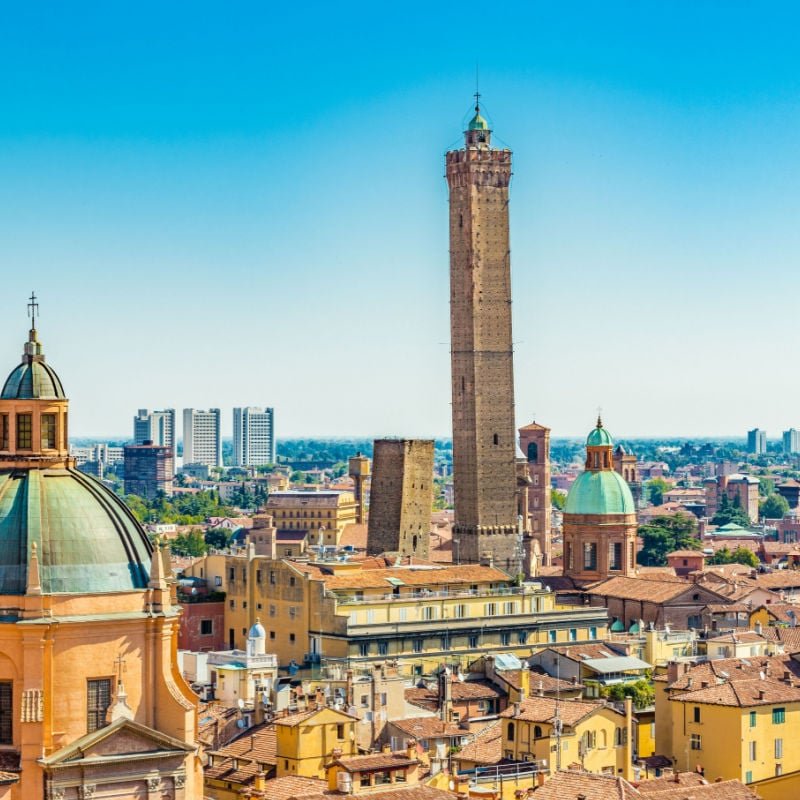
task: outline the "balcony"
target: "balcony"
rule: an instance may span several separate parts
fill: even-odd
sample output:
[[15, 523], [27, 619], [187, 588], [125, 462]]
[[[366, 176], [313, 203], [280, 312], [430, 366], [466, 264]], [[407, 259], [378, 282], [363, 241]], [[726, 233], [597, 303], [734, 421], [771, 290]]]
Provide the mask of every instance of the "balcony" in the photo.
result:
[[395, 593], [391, 592], [378, 595], [370, 595], [364, 596], [353, 594], [337, 593], [331, 590], [326, 590], [325, 596], [330, 599], [335, 599], [340, 604], [380, 604], [388, 602], [409, 602], [421, 600], [440, 600], [464, 598], [505, 598], [515, 596], [525, 596], [539, 594], [550, 594], [539, 584], [528, 584], [521, 587], [513, 586], [488, 589], [453, 591], [433, 591], [423, 590], [412, 592]]

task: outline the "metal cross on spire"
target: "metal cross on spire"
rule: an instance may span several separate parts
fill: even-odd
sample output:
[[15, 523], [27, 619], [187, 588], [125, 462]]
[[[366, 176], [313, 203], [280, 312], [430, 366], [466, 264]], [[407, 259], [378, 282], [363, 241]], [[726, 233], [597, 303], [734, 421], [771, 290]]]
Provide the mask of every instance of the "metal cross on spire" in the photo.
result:
[[28, 309], [28, 315], [31, 319], [32, 323], [32, 327], [35, 328], [36, 318], [39, 312], [39, 305], [36, 297], [35, 292], [32, 291], [29, 301], [27, 305]]
[[115, 660], [118, 676], [118, 683], [122, 684], [122, 676], [125, 669], [125, 665], [126, 661], [121, 651], [118, 656]]
[[480, 110], [479, 102], [481, 97], [479, 89], [479, 64], [476, 60], [476, 91], [474, 94], [476, 103], [475, 104], [475, 108], [477, 114]]

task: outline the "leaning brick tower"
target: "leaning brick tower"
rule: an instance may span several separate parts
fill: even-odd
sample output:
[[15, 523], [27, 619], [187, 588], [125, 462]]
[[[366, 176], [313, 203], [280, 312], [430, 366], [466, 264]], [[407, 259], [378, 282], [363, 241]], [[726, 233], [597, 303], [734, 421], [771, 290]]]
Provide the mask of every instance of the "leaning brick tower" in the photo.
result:
[[450, 280], [454, 498], [455, 502], [454, 557], [463, 563], [478, 562], [490, 556], [496, 566], [515, 574], [521, 571], [521, 544], [516, 499], [515, 436], [508, 201], [511, 172], [511, 150], [491, 148], [491, 132], [476, 103], [476, 112], [465, 133], [465, 148], [446, 153], [446, 174], [450, 196]]

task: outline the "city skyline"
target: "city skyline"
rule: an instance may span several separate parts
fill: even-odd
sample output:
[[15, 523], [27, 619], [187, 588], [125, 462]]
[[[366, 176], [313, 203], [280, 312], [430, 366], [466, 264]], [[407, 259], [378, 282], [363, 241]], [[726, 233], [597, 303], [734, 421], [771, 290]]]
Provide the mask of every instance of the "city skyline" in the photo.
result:
[[[480, 60], [482, 98], [496, 137], [514, 150], [511, 215], [517, 425], [537, 419], [552, 428], [554, 438], [583, 435], [599, 405], [614, 436], [741, 436], [756, 423], [776, 437], [797, 423], [792, 401], [797, 386], [778, 343], [790, 333], [800, 158], [796, 152], [798, 62], [790, 32], [797, 13], [786, 4], [768, 19], [734, 3], [721, 15], [713, 3], [678, 11], [620, 3], [568, 19], [551, 10], [518, 6], [487, 17], [484, 37], [466, 49], [468, 16], [435, 8], [426, 27], [385, 12], [386, 29], [365, 42], [356, 24], [328, 42], [324, 9], [311, 21], [289, 11], [219, 20], [202, 7], [189, 25], [177, 11], [164, 11], [154, 34], [144, 12], [123, 30], [112, 12], [98, 9], [63, 32], [63, 11], [39, 21], [28, 9], [14, 9], [2, 34], [0, 65], [20, 80], [0, 89], [6, 111], [0, 124], [0, 206], [5, 230], [0, 255], [9, 272], [0, 329], [0, 356], [13, 365], [26, 337], [25, 299], [34, 288], [43, 304], [39, 330], [50, 361], [67, 379], [66, 392], [75, 402], [74, 437], [119, 437], [136, 407], [234, 407], [245, 397], [267, 399], [280, 418], [278, 436], [450, 436], [446, 194], [442, 165], [444, 151], [458, 141], [471, 108], [475, 59]], [[248, 369], [247, 393], [234, 377]], [[296, 31], [298, 39], [283, 43], [280, 31]], [[255, 352], [264, 369], [249, 369]], [[103, 402], [91, 390], [103, 381]]]

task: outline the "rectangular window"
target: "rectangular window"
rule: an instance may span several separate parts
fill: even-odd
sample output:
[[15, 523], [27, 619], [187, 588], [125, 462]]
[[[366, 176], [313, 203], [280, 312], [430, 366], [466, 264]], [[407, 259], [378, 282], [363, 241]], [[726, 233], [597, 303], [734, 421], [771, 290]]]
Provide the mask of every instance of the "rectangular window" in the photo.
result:
[[781, 724], [785, 723], [785, 708], [782, 707], [778, 708], [774, 708], [772, 711], [772, 720], [773, 724]]
[[0, 682], [0, 744], [8, 745], [12, 744], [13, 699], [12, 686], [12, 682]]
[[9, 450], [9, 419], [8, 414], [0, 414], [0, 450]]
[[276, 578], [275, 573], [276, 572], [271, 570], [269, 574], [269, 583], [273, 585], [276, 583]]
[[222, 580], [221, 576], [215, 576], [214, 579], [214, 585], [218, 587], [222, 585]]
[[510, 632], [504, 631], [500, 634], [501, 646], [508, 646], [510, 643]]
[[593, 571], [597, 569], [597, 543], [587, 542], [583, 546], [583, 566], [584, 570], [589, 570]]
[[516, 613], [516, 602], [504, 602], [504, 608], [503, 613], [507, 615], [512, 615]]
[[774, 758], [778, 759], [783, 757], [783, 741], [780, 737], [774, 740]]
[[495, 603], [486, 603], [484, 606], [484, 616], [495, 616], [497, 612], [497, 607]]
[[295, 643], [296, 639], [296, 634], [294, 633], [290, 633], [289, 636], [289, 642], [291, 643]]
[[387, 655], [388, 651], [388, 643], [385, 641], [378, 641], [378, 655]]
[[757, 757], [757, 745], [756, 741], [750, 741], [748, 748], [749, 760], [755, 761]]
[[528, 636], [527, 632], [523, 630], [524, 631], [519, 631], [517, 635], [518, 641], [519, 644], [523, 645], [527, 643], [527, 636]]
[[91, 679], [87, 681], [87, 732], [91, 733], [105, 726], [106, 724], [106, 713], [111, 702], [111, 679], [106, 678], [102, 679]]
[[422, 652], [423, 648], [423, 639], [413, 639], [413, 652], [418, 653]]
[[464, 604], [457, 604], [454, 608], [454, 618], [463, 618], [467, 616], [467, 606]]
[[690, 746], [692, 750], [702, 750], [702, 740], [700, 734], [691, 734], [690, 741]]
[[623, 546], [621, 542], [611, 542], [609, 545], [609, 570], [621, 570], [622, 566]]
[[51, 413], [46, 413], [41, 415], [40, 419], [41, 445], [41, 449], [56, 449], [56, 415]]
[[337, 724], [336, 729], [336, 738], [339, 740], [345, 740], [345, 728], [344, 724]]
[[752, 771], [748, 770], [745, 774], [745, 783], [748, 784], [752, 783]]
[[693, 722], [698, 723], [702, 722], [701, 721], [701, 711], [700, 707], [694, 707], [693, 712]]
[[557, 639], [557, 632], [554, 630], [549, 630], [548, 633], [548, 642], [551, 643], [556, 643]]
[[262, 572], [259, 568], [256, 571], [256, 582], [261, 584], [262, 580]]
[[576, 641], [577, 639], [577, 629], [573, 628], [569, 628], [569, 641]]
[[235, 581], [235, 568], [230, 566], [229, 571], [229, 580], [233, 581], [234, 579]]
[[359, 643], [359, 648], [360, 656], [365, 657], [369, 655], [370, 648], [370, 644], [367, 642]]
[[16, 441], [17, 449], [29, 450], [32, 449], [32, 414], [18, 414], [16, 418]]
[[749, 727], [752, 728], [756, 727], [757, 713], [758, 712], [752, 711], [749, 714]]
[[213, 620], [209, 619], [202, 619], [200, 627], [200, 635], [212, 635], [213, 631]]
[[423, 606], [423, 620], [432, 620], [436, 619], [436, 607], [430, 606]]
[[597, 639], [597, 628], [595, 627], [590, 627], [589, 632], [589, 638], [592, 639]]
[[478, 647], [478, 635], [470, 635], [468, 640], [468, 644], [469, 648], [474, 649]]

